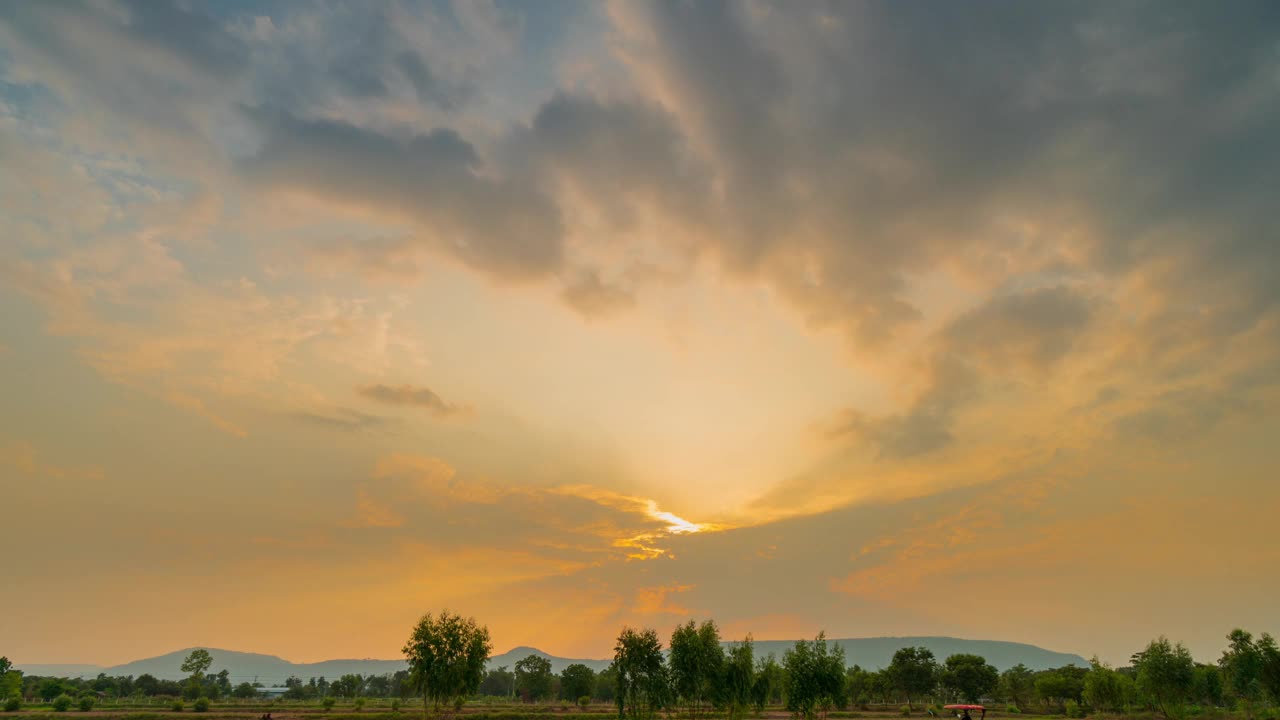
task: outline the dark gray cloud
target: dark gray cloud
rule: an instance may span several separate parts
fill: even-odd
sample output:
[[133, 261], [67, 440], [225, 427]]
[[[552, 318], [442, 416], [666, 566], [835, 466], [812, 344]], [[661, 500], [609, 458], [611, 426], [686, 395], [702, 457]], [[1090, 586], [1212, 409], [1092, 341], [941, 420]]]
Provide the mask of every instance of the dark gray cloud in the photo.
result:
[[398, 139], [343, 123], [304, 120], [283, 112], [252, 112], [265, 137], [260, 150], [240, 165], [245, 177], [260, 186], [309, 191], [338, 201], [363, 203], [421, 223], [423, 241], [475, 268], [505, 279], [527, 279], [557, 272], [564, 261], [562, 228], [558, 208], [537, 187], [488, 178], [475, 148], [452, 129], [439, 129], [427, 134]]
[[[864, 343], [880, 340], [919, 315], [906, 298], [904, 278], [944, 260], [988, 264], [1027, 242], [999, 226], [1008, 217], [1063, 223], [1040, 236], [1041, 252], [1052, 257], [1053, 243], [1076, 243], [1065, 231], [1083, 219], [1095, 232], [1086, 255], [1069, 263], [1120, 275], [1174, 257], [1188, 289], [1234, 278], [1239, 301], [1220, 303], [1219, 330], [1245, 325], [1275, 303], [1276, 259], [1266, 217], [1264, 188], [1276, 181], [1278, 143], [1263, 130], [1277, 109], [1274, 6], [1241, 2], [1222, 14], [1207, 8], [1079, 3], [1051, 8], [988, 3], [962, 9], [896, 4], [773, 4], [755, 14], [745, 4], [725, 3], [648, 4], [632, 13], [657, 44], [647, 56], [676, 96], [682, 122], [705, 138], [722, 173], [727, 216], [747, 221], [715, 236], [728, 256], [746, 265], [772, 258], [762, 269], [820, 325], [843, 327]], [[807, 258], [794, 268], [777, 256]]]
[[384, 404], [425, 408], [441, 418], [464, 412], [465, 408], [445, 402], [437, 393], [426, 387], [407, 385], [392, 386], [379, 384], [360, 387], [358, 393], [364, 397]]

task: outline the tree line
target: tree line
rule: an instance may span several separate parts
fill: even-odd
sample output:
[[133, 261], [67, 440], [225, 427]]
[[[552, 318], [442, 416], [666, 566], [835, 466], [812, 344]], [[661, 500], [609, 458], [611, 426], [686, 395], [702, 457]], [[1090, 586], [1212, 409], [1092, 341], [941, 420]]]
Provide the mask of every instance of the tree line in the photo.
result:
[[[734, 720], [778, 705], [803, 718], [824, 717], [832, 709], [904, 704], [904, 710], [953, 702], [998, 703], [1005, 712], [1052, 711], [1080, 718], [1091, 712], [1123, 713], [1150, 709], [1175, 718], [1196, 706], [1242, 710], [1251, 718], [1257, 710], [1280, 706], [1280, 649], [1269, 633], [1256, 637], [1240, 628], [1227, 635], [1228, 645], [1216, 663], [1196, 663], [1185, 646], [1160, 637], [1132, 656], [1128, 666], [1113, 668], [1095, 658], [1088, 667], [1067, 666], [1035, 672], [1020, 664], [1001, 672], [976, 654], [955, 654], [940, 661], [925, 647], [898, 649], [887, 667], [875, 671], [847, 664], [843, 649], [820, 634], [812, 640], [799, 640], [779, 658], [772, 654], [756, 658], [751, 636], [724, 644], [715, 621], [687, 622], [674, 629], [665, 648], [655, 629], [624, 628], [616, 639], [612, 663], [600, 673], [582, 664], [572, 664], [556, 675], [548, 658], [533, 654], [508, 667], [485, 668], [492, 650], [487, 627], [447, 611], [420, 619], [404, 648], [409, 669], [387, 675], [345, 675], [335, 680], [288, 678], [283, 697], [298, 700], [358, 699], [365, 697], [421, 698], [425, 709], [457, 710], [467, 700], [481, 695], [533, 703], [552, 700], [582, 704], [606, 702], [616, 705], [620, 719], [649, 720], [660, 712], [696, 719], [715, 712]], [[262, 688], [248, 682], [233, 686], [226, 670], [211, 674], [212, 657], [198, 649], [185, 659], [180, 669], [190, 675], [183, 681], [160, 680], [150, 675], [80, 679], [25, 676], [0, 657], [0, 697], [11, 710], [24, 701], [56, 702], [59, 698], [128, 697], [159, 697], [197, 700], [258, 697]]]
[[843, 649], [820, 634], [812, 640], [800, 640], [781, 657], [754, 657], [752, 637], [724, 644], [714, 620], [681, 624], [672, 632], [666, 652], [655, 630], [624, 627], [615, 643], [613, 663], [601, 674], [579, 664], [569, 666], [555, 679], [548, 660], [532, 654], [516, 664], [514, 673], [503, 667], [484, 671], [484, 661], [491, 650], [488, 630], [473, 619], [447, 613], [424, 616], [405, 648], [411, 682], [427, 706], [456, 708], [475, 693], [517, 696], [530, 703], [558, 695], [562, 699], [612, 699], [621, 718], [649, 720], [662, 711], [695, 719], [716, 711], [734, 719], [776, 704], [805, 719], [824, 715], [832, 709], [904, 702], [907, 712], [916, 704], [1004, 702], [1006, 713], [1051, 708], [1079, 718], [1091, 711], [1118, 712], [1153, 710], [1177, 718], [1193, 705], [1240, 709], [1252, 716], [1254, 708], [1280, 705], [1280, 649], [1270, 634], [1254, 635], [1238, 628], [1228, 635], [1228, 646], [1216, 663], [1195, 663], [1186, 647], [1161, 636], [1131, 658], [1131, 665], [1114, 669], [1095, 658], [1087, 669], [1071, 665], [1035, 672], [1021, 664], [1000, 672], [979, 655], [955, 654], [940, 663], [926, 647], [898, 649], [887, 667], [874, 671], [847, 665]]

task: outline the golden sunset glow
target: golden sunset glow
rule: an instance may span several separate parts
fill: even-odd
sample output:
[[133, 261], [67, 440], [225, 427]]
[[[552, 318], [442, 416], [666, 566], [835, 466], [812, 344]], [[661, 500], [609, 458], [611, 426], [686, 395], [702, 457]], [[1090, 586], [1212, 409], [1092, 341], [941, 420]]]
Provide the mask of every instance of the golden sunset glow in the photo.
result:
[[0, 2], [0, 545], [0, 651], [17, 662], [120, 662], [196, 645], [277, 654], [294, 661], [395, 656], [423, 612], [447, 608], [484, 620], [499, 652], [523, 644], [565, 657], [607, 657], [622, 625], [669, 630], [690, 618], [715, 617], [729, 639], [935, 635], [1019, 641], [1116, 662], [1162, 633], [1209, 660], [1233, 626], [1275, 630], [1280, 550], [1269, 521], [1280, 509], [1280, 259], [1275, 192], [1280, 185], [1280, 60], [1273, 8], [1266, 3], [1134, 3], [614, 2], [156, 3], [150, 2]]

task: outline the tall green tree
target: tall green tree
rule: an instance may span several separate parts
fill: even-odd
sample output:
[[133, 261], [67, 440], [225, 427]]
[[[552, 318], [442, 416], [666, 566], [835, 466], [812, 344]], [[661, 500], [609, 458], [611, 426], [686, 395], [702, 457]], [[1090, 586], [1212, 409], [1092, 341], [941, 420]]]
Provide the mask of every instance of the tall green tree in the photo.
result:
[[535, 654], [531, 654], [515, 663], [515, 679], [517, 692], [528, 702], [534, 702], [551, 697], [553, 678], [550, 660]]
[[730, 648], [724, 663], [721, 695], [729, 716], [733, 720], [744, 716], [753, 703], [753, 691], [755, 680], [754, 650], [752, 637], [748, 635], [742, 642], [734, 643]]
[[846, 674], [845, 658], [843, 648], [837, 645], [833, 647], [828, 644], [824, 633], [820, 633], [813, 642], [801, 640], [785, 653], [783, 663], [786, 675], [786, 706], [789, 711], [811, 718], [819, 712], [824, 718], [828, 709], [844, 702], [844, 685]]
[[910, 647], [900, 649], [895, 653], [887, 669], [895, 689], [907, 697], [908, 706], [912, 705], [914, 699], [923, 698], [930, 694], [937, 685], [938, 665], [932, 652], [925, 647]]
[[1261, 676], [1262, 656], [1251, 634], [1245, 630], [1237, 628], [1227, 635], [1229, 644], [1219, 661], [1219, 665], [1225, 677], [1227, 688], [1233, 697], [1248, 701], [1257, 699], [1262, 693]]
[[571, 701], [576, 701], [583, 697], [590, 697], [594, 694], [597, 675], [591, 668], [579, 663], [574, 663], [567, 666], [560, 674], [560, 692], [561, 698]]
[[1000, 678], [998, 670], [993, 666], [987, 663], [983, 657], [973, 654], [953, 654], [946, 659], [939, 675], [940, 684], [965, 702], [976, 703], [982, 698], [988, 696], [996, 690]]
[[1096, 711], [1122, 712], [1131, 699], [1126, 691], [1126, 679], [1095, 656], [1091, 661], [1091, 667], [1084, 679], [1083, 700]]
[[772, 652], [756, 661], [755, 677], [752, 688], [752, 705], [758, 713], [763, 711], [767, 705], [780, 698], [784, 684], [784, 672]]
[[212, 664], [212, 657], [208, 651], [197, 647], [184, 660], [180, 667], [181, 671], [189, 674], [182, 694], [189, 699], [196, 699], [205, 694], [204, 681], [205, 674]]
[[1000, 696], [1020, 708], [1027, 708], [1035, 692], [1034, 681], [1034, 673], [1023, 664], [1019, 663], [1001, 673], [998, 689]]
[[718, 629], [713, 620], [707, 620], [699, 626], [691, 620], [673, 631], [670, 642], [669, 667], [672, 689], [679, 701], [693, 719], [704, 710], [709, 710], [716, 697], [716, 692], [724, 661]]
[[207, 670], [211, 667], [213, 660], [209, 652], [205, 649], [197, 648], [192, 651], [184, 660], [180, 667], [181, 671], [197, 679], [202, 680]]
[[1167, 717], [1180, 713], [1190, 694], [1194, 679], [1194, 662], [1188, 650], [1181, 643], [1173, 644], [1166, 638], [1162, 636], [1149, 644], [1145, 650], [1132, 656], [1136, 674], [1137, 689], [1149, 703]]
[[1273, 637], [1264, 632], [1257, 643], [1258, 650], [1261, 657], [1260, 683], [1264, 691], [1269, 697], [1272, 703], [1280, 705], [1280, 648]]
[[634, 720], [650, 720], [666, 704], [669, 690], [667, 668], [664, 662], [662, 646], [655, 630], [649, 629], [639, 631], [626, 627], [621, 632], [616, 642], [614, 659], [611, 668], [616, 674], [616, 687], [615, 698], [619, 711], [619, 717], [628, 717]]
[[488, 628], [476, 622], [474, 618], [465, 618], [445, 610], [435, 617], [430, 613], [423, 616], [414, 628], [403, 650], [409, 665], [411, 686], [423, 696], [424, 717], [431, 702], [437, 709], [443, 704], [452, 707], [459, 706], [465, 697], [476, 692], [483, 677], [485, 664], [492, 649]]

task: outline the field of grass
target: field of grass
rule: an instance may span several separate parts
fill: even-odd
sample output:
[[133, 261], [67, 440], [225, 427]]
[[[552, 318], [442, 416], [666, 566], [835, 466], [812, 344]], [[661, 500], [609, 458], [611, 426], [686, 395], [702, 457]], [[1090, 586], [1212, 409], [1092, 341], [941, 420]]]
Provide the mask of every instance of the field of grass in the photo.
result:
[[[328, 711], [316, 701], [258, 700], [230, 700], [212, 703], [206, 712], [195, 712], [190, 703], [186, 703], [182, 711], [173, 711], [172, 700], [102, 700], [90, 711], [69, 710], [59, 714], [48, 704], [28, 704], [15, 711], [0, 714], [0, 718], [46, 717], [64, 715], [70, 720], [80, 717], [86, 720], [256, 720], [268, 712], [274, 720], [410, 720], [422, 717], [422, 705], [410, 701], [401, 701], [398, 711], [393, 709], [391, 699], [366, 699], [362, 708], [357, 709], [351, 701], [340, 702]], [[564, 703], [533, 704], [490, 701], [470, 702], [457, 713], [431, 713], [433, 717], [445, 718], [464, 714], [467, 720], [550, 720], [560, 716], [566, 720], [613, 720], [618, 717], [616, 707], [607, 703], [594, 703], [585, 707]], [[826, 715], [827, 720], [846, 720], [854, 718], [881, 720], [905, 717], [900, 705], [831, 712]], [[1049, 711], [1011, 714], [994, 707], [986, 713], [989, 720], [1009, 720], [1030, 715], [1037, 720], [1065, 720], [1063, 716]], [[1248, 720], [1244, 714], [1215, 709], [1198, 710], [1187, 714], [1187, 720]], [[1165, 720], [1160, 714], [1145, 712], [1121, 716], [1097, 713], [1088, 716], [1099, 720]], [[782, 720], [794, 717], [785, 708], [775, 706], [747, 717], [766, 720]], [[915, 707], [908, 716], [924, 720], [933, 720], [923, 707]], [[700, 720], [724, 720], [724, 713], [699, 714]], [[679, 720], [686, 715], [670, 713], [663, 716], [668, 720]], [[1269, 720], [1259, 715], [1251, 720]]]

